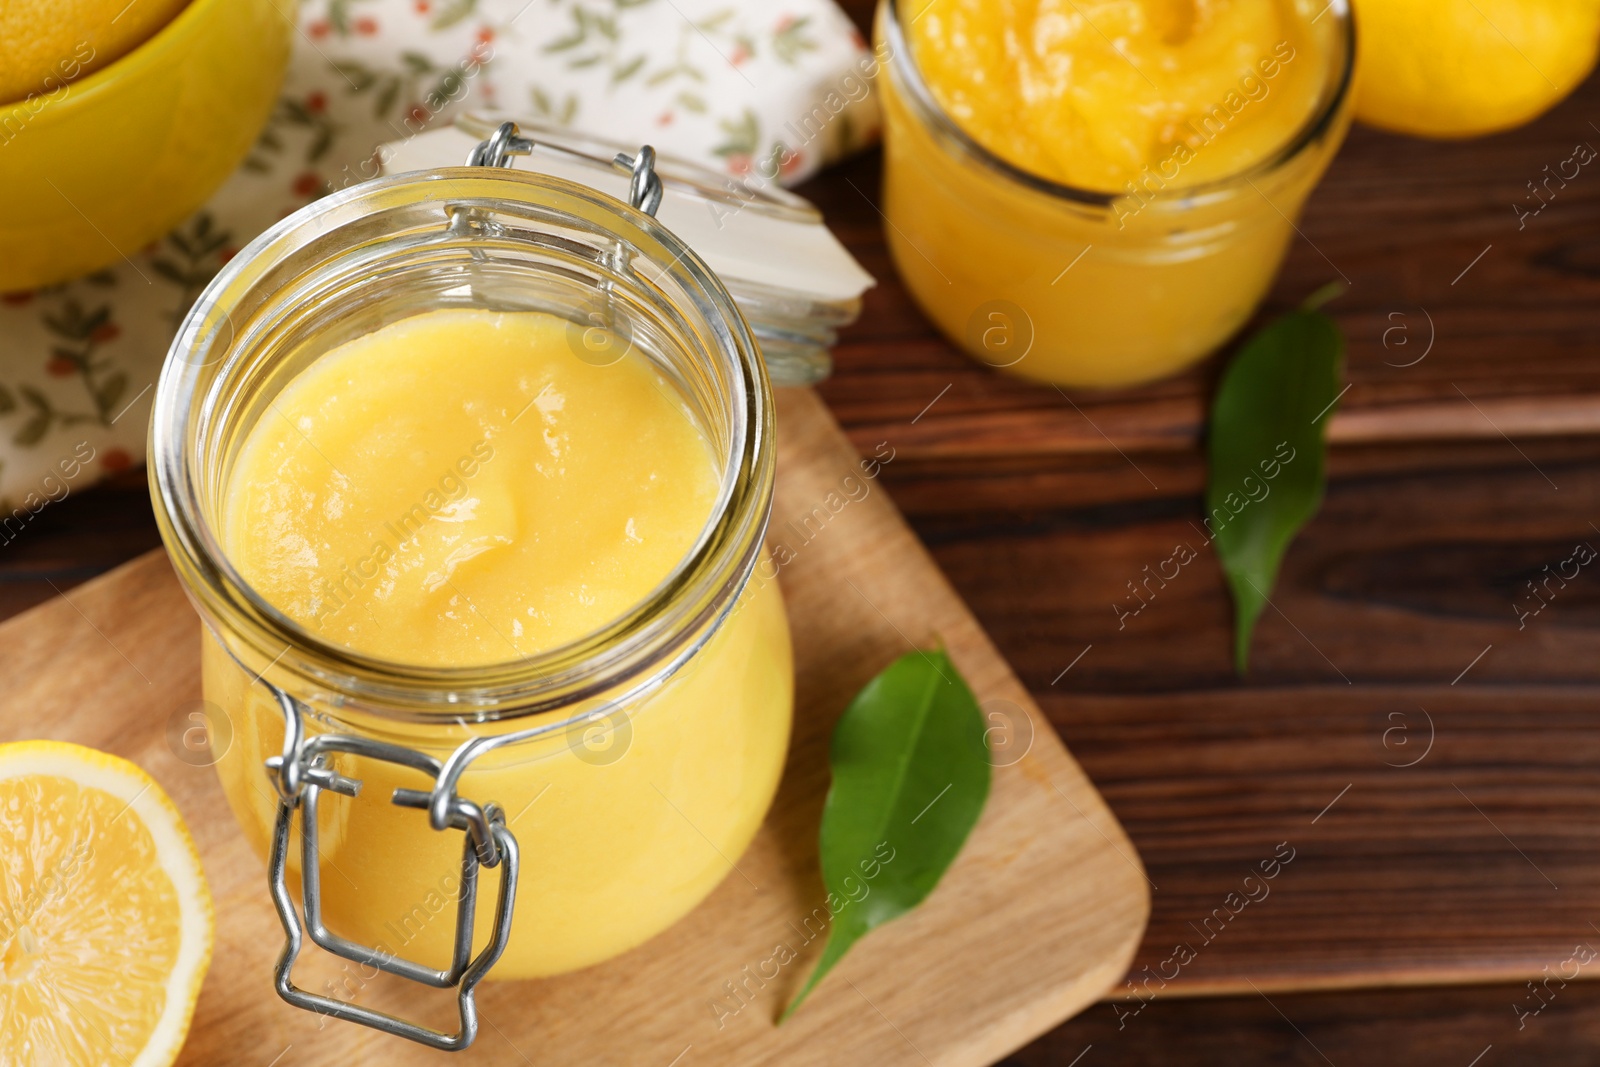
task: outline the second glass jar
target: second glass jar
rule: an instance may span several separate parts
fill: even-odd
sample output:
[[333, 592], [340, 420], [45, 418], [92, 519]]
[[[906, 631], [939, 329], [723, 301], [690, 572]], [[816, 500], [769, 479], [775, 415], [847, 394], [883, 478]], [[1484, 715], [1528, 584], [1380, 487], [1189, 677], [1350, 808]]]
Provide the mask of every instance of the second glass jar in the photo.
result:
[[985, 149], [941, 109], [919, 71], [901, 19], [901, 0], [883, 0], [876, 15], [879, 52], [886, 60], [878, 80], [885, 114], [884, 195], [886, 235], [896, 266], [919, 305], [942, 332], [976, 360], [1011, 374], [1061, 385], [1104, 387], [1131, 385], [1165, 376], [1199, 360], [1242, 326], [1269, 289], [1295, 230], [1294, 220], [1341, 142], [1349, 124], [1354, 28], [1346, 0], [1329, 2], [1320, 32], [1327, 40], [1322, 92], [1310, 119], [1290, 142], [1242, 173], [1190, 187], [1166, 187], [1159, 175], [1140, 181], [1136, 194], [1117, 195], [1062, 185], [1022, 170]]

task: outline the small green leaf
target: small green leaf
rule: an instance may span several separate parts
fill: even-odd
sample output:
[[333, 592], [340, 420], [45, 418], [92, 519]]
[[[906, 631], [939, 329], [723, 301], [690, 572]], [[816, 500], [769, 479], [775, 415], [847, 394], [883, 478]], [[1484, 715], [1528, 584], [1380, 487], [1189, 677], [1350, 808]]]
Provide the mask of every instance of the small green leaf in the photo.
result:
[[1333, 320], [1316, 310], [1298, 310], [1271, 322], [1244, 345], [1228, 368], [1213, 403], [1208, 434], [1209, 465], [1206, 498], [1207, 523], [1226, 575], [1235, 606], [1235, 668], [1241, 676], [1246, 672], [1253, 629], [1269, 597], [1289, 544], [1320, 507], [1325, 481], [1325, 425], [1339, 397], [1344, 340]]
[[639, 71], [644, 65], [646, 61], [646, 56], [642, 54], [630, 61], [614, 69], [610, 80], [613, 85], [626, 81]]
[[307, 162], [317, 162], [324, 156], [331, 146], [333, 141], [333, 131], [325, 125], [319, 127], [314, 139], [308, 147], [306, 156]]
[[154, 259], [151, 266], [158, 274], [180, 286], [184, 286], [188, 284], [186, 272], [173, 263], [163, 259]]
[[109, 414], [111, 410], [121, 398], [126, 391], [127, 381], [126, 375], [120, 371], [115, 371], [110, 374], [94, 392], [97, 404], [103, 412]]
[[436, 32], [447, 28], [465, 19], [475, 12], [477, 5], [477, 0], [452, 0], [440, 10], [431, 23], [431, 29]]
[[824, 807], [819, 838], [820, 860], [832, 918], [828, 940], [813, 973], [781, 1017], [789, 1017], [852, 945], [871, 930], [919, 905], [932, 891], [965, 842], [987, 799], [991, 776], [982, 715], [975, 698], [945, 652], [916, 652], [904, 655], [872, 680], [847, 708], [834, 731], [831, 752], [833, 780]]
[[[330, 60], [330, 65], [351, 87], [352, 93], [363, 93], [375, 83], [377, 76], [371, 69], [360, 63], [334, 61]], [[298, 102], [286, 98], [281, 102], [291, 119], [302, 123], [310, 121], [311, 116]]]
[[399, 78], [391, 78], [386, 83], [384, 87], [376, 96], [374, 104], [374, 116], [380, 118], [385, 117], [397, 101], [401, 87]]
[[12, 442], [19, 447], [30, 447], [35, 445], [45, 437], [51, 425], [51, 417], [48, 412], [40, 411], [33, 416], [13, 435]]

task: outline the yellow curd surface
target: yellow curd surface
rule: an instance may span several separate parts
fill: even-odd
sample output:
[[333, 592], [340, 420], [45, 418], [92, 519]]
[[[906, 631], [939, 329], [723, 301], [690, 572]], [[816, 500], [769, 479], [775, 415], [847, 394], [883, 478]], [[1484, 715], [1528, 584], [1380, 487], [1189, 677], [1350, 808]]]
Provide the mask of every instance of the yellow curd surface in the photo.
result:
[[[1281, 158], [1321, 110], [1344, 73], [1343, 22], [1324, 0], [908, 0], [897, 7], [907, 55], [892, 56], [884, 86], [887, 133], [885, 205], [894, 259], [923, 308], [946, 333], [984, 363], [1060, 384], [1112, 386], [1158, 377], [1198, 358], [1236, 330], [1265, 292], [1293, 233], [1292, 221], [1340, 140], [1347, 120], [1338, 114], [1325, 135], [1285, 160]], [[906, 79], [913, 62], [937, 111], [976, 144], [1026, 176], [1019, 177], [954, 145], [912, 98]]]
[[[326, 640], [393, 662], [457, 668], [520, 659], [592, 633], [646, 598], [688, 553], [712, 513], [719, 475], [707, 440], [673, 386], [637, 352], [604, 367], [578, 358], [565, 319], [538, 313], [443, 309], [403, 320], [338, 347], [298, 374], [252, 426], [231, 472], [222, 534], [227, 555], [248, 583], [280, 610]], [[460, 795], [504, 808], [523, 857], [513, 938], [493, 978], [549, 975], [603, 960], [645, 940], [686, 913], [722, 879], [755, 833], [775, 790], [786, 750], [792, 705], [792, 666], [786, 619], [776, 582], [751, 583], [739, 608], [681, 673], [590, 728], [508, 747], [481, 758], [461, 780]], [[394, 787], [426, 788], [424, 777], [388, 764], [342, 756], [338, 769], [365, 782], [360, 799], [324, 794], [320, 824], [325, 914], [334, 932], [407, 958], [443, 967], [452, 940], [462, 834], [429, 830], [425, 814], [388, 803]], [[282, 716], [259, 687], [209, 638], [204, 659], [206, 694], [233, 718], [236, 738], [219, 767], [229, 800], [258, 848], [267, 849], [276, 801], [261, 762], [282, 748]], [[532, 725], [516, 724], [388, 725], [380, 736], [443, 756], [470, 736]], [[487, 940], [499, 871], [482, 871], [477, 945]]]

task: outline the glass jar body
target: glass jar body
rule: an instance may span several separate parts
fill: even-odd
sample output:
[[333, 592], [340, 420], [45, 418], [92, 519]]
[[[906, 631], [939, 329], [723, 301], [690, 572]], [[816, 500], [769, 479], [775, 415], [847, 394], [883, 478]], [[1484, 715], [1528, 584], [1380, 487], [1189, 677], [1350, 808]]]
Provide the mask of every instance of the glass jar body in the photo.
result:
[[885, 3], [878, 11], [879, 50], [889, 56], [879, 83], [885, 122], [883, 206], [887, 241], [897, 268], [920, 308], [950, 340], [980, 362], [1015, 375], [1060, 385], [1110, 387], [1138, 384], [1173, 373], [1199, 360], [1239, 329], [1265, 295], [1295, 234], [1294, 221], [1345, 135], [1349, 121], [1349, 94], [1342, 89], [1348, 61], [1330, 66], [1327, 110], [1314, 134], [1269, 168], [1194, 190], [1166, 189], [1159, 174], [1147, 175], [1136, 196], [1079, 195], [1020, 174], [976, 146], [935, 109]]
[[[490, 979], [543, 977], [598, 963], [636, 946], [676, 922], [730, 874], [770, 807], [787, 751], [793, 695], [792, 654], [778, 583], [750, 583], [717, 633], [674, 676], [635, 700], [607, 704], [601, 715], [538, 739], [513, 743], [474, 762], [458, 784], [461, 796], [501, 805], [523, 855], [511, 941]], [[322, 900], [329, 927], [341, 936], [432, 967], [445, 967], [454, 937], [462, 835], [429, 830], [425, 813], [395, 806], [388, 799], [395, 788], [428, 788], [415, 771], [344, 753], [333, 762], [337, 772], [364, 782], [361, 798], [324, 795], [319, 806]], [[208, 632], [203, 638], [204, 697], [228, 716], [235, 738], [217, 767], [229, 804], [254, 848], [266, 856], [279, 803], [262, 763], [282, 749], [284, 722], [277, 704]], [[374, 727], [368, 722], [360, 732], [443, 759], [464, 741], [496, 732], [481, 726]], [[492, 924], [496, 872], [489, 870], [479, 894], [475, 951], [485, 944]], [[307, 692], [303, 697], [313, 713], [308, 732], [349, 731], [326, 701]], [[291, 884], [299, 882], [298, 841], [290, 849]]]
[[[762, 548], [775, 472], [771, 390], [753, 337], [726, 290], [695, 254], [648, 216], [571, 181], [474, 166], [386, 178], [324, 198], [259, 237], [216, 277], [185, 322], [162, 374], [151, 431], [151, 478], [158, 522], [178, 576], [201, 616], [204, 694], [233, 732], [217, 766], [227, 799], [247, 837], [263, 855], [285, 810], [292, 837], [300, 839], [307, 790], [267, 763], [286, 751], [286, 710], [294, 705], [307, 737], [340, 735], [326, 766], [360, 787], [357, 796], [322, 787], [315, 793], [320, 914], [330, 932], [387, 957], [448, 969], [461, 888], [463, 833], [396, 801], [396, 790], [443, 791], [503, 816], [521, 855], [509, 945], [487, 976], [497, 979], [550, 975], [599, 962], [635, 946], [679, 919], [730, 873], [770, 806], [787, 751], [793, 696], [792, 654], [781, 595]], [[689, 553], [642, 599], [606, 625], [554, 648], [498, 663], [418, 664], [353, 650], [292, 619], [248, 584], [224, 547], [225, 506], [244, 440], [301, 372], [354, 338], [441, 307], [553, 314], [571, 324], [557, 359], [646, 358], [704, 436], [719, 489]], [[489, 944], [502, 866], [485, 866], [479, 878], [474, 951]], [[288, 894], [302, 897], [301, 840], [288, 848]], [[591, 349], [586, 338], [602, 323], [627, 350]], [[402, 449], [395, 454], [397, 477], [410, 478], [419, 460]]]

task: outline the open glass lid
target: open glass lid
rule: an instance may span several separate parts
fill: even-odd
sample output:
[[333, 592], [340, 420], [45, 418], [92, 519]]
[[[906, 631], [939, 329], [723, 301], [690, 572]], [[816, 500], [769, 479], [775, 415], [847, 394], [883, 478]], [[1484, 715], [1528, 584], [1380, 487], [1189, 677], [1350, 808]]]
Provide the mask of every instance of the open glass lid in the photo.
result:
[[[705, 260], [731, 293], [758, 339], [774, 385], [808, 385], [828, 377], [838, 328], [857, 319], [863, 292], [876, 283], [824, 225], [820, 213], [807, 201], [754, 174], [744, 181], [688, 161], [657, 155], [654, 167], [663, 191], [655, 216]], [[615, 165], [617, 154], [632, 155], [638, 148], [517, 117], [518, 133], [534, 142], [532, 151], [516, 160], [519, 168], [577, 182], [629, 202], [631, 177]], [[492, 136], [508, 115], [470, 112], [453, 125], [381, 146], [377, 155], [386, 174], [461, 165], [479, 143]]]

